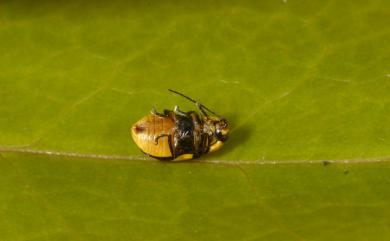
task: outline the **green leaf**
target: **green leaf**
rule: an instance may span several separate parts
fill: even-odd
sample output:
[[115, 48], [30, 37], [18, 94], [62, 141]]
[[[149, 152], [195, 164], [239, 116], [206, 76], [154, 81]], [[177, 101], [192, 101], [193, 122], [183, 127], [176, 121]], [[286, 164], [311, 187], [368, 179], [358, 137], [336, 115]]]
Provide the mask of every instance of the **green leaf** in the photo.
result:
[[[390, 138], [390, 4], [386, 1], [298, 1], [294, 0], [227, 2], [212, 1], [182, 2], [165, 1], [59, 2], [23, 0], [3, 3], [0, 7], [0, 218], [0, 240], [271, 240], [388, 240], [390, 236], [389, 222], [390, 210], [389, 174]], [[227, 118], [232, 129], [230, 138], [222, 150], [192, 162], [172, 163], [154, 161], [144, 156], [131, 140], [129, 132], [131, 125], [155, 107], [159, 110], [170, 109], [177, 104], [184, 110], [192, 110], [196, 107], [184, 99], [167, 92], [170, 87], [196, 99]]]

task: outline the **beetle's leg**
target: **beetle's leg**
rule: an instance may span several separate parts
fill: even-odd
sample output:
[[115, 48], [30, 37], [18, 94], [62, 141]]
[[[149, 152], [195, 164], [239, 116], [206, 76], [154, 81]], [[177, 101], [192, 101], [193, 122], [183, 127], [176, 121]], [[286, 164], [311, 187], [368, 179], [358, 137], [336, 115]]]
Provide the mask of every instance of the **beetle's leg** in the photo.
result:
[[175, 114], [186, 117], [187, 115], [188, 114], [180, 110], [178, 106], [177, 105], [173, 108], [175, 109], [173, 110]]
[[208, 115], [204, 109], [203, 110], [203, 105], [200, 103], [196, 101], [196, 103], [195, 103], [197, 107], [201, 112], [203, 115], [207, 117]]
[[172, 111], [170, 110], [165, 109], [164, 111], [164, 115], [167, 117], [169, 117], [172, 113]]
[[160, 113], [159, 114], [154, 106], [153, 105], [151, 112], [151, 114], [155, 115], [159, 115]]
[[201, 149], [202, 153], [206, 153], [209, 152], [210, 145], [209, 144], [209, 135], [208, 135], [205, 133], [204, 132], [201, 136], [202, 140], [202, 145]]
[[161, 134], [155, 137], [154, 138], [155, 145], [159, 144], [158, 143], [158, 140], [163, 137], [168, 137], [171, 135], [167, 134]]
[[164, 110], [164, 114], [157, 112], [156, 108], [154, 106], [151, 111], [151, 114], [156, 115], [162, 117], [166, 117], [167, 115], [166, 110]]

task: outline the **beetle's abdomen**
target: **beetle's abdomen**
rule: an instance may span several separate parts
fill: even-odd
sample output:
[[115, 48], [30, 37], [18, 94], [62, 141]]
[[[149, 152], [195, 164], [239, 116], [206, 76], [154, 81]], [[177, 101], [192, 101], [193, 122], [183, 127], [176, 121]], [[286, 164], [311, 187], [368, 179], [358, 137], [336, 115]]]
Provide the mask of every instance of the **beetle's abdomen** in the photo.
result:
[[174, 121], [169, 117], [164, 117], [152, 114], [151, 114], [144, 117], [133, 125], [131, 130], [132, 134], [132, 138], [139, 148], [145, 153], [152, 156], [162, 158], [167, 158], [172, 157], [168, 139], [168, 137], [166, 136], [159, 138], [157, 144], [156, 144], [155, 140], [158, 136], [165, 135], [172, 135], [175, 125]]

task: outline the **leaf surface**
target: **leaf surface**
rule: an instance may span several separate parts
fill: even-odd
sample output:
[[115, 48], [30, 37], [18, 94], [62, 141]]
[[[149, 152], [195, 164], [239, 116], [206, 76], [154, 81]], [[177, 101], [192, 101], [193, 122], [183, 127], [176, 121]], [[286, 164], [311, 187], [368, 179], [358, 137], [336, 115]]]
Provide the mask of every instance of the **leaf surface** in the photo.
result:
[[[388, 240], [390, 236], [389, 221], [389, 201], [390, 113], [390, 4], [386, 1], [245, 1], [240, 3], [212, 1], [179, 3], [171, 1], [151, 2], [122, 1], [83, 3], [77, 1], [55, 2], [45, 1], [33, 2], [25, 1], [3, 2], [0, 7], [0, 186], [0, 240], [363, 240]], [[230, 138], [221, 151], [189, 163], [172, 164], [153, 161], [145, 157], [132, 142], [129, 133], [131, 125], [155, 107], [160, 111], [178, 105], [184, 110], [196, 109], [193, 104], [168, 92], [168, 87], [187, 94], [228, 119], [232, 130]]]

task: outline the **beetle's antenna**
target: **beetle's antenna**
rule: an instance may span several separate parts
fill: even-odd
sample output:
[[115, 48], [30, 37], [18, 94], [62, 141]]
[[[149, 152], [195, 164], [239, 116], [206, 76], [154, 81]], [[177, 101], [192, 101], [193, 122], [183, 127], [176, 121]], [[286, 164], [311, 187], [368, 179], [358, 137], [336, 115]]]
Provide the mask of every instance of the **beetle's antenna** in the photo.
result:
[[203, 108], [216, 116], [220, 118], [220, 116], [206, 107], [202, 104], [185, 95], [181, 93], [171, 89], [168, 89], [169, 91], [181, 96], [196, 104], [199, 104], [200, 107]]

